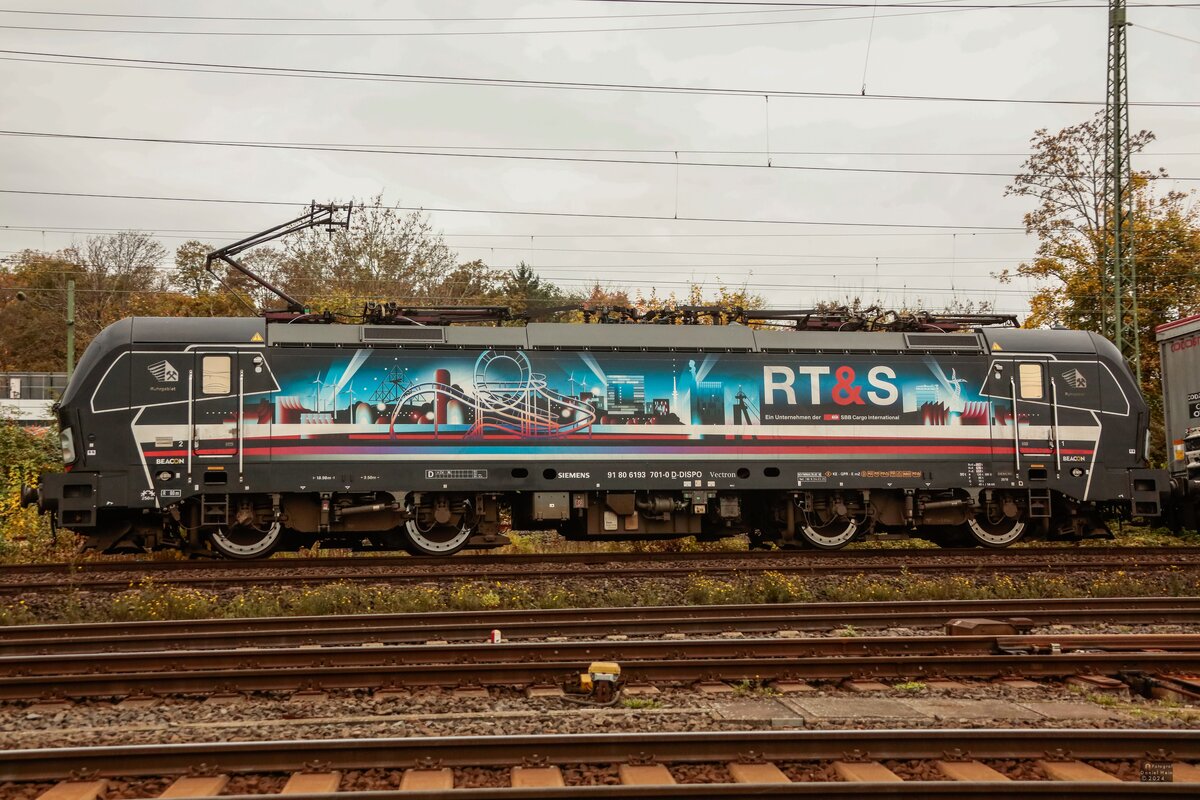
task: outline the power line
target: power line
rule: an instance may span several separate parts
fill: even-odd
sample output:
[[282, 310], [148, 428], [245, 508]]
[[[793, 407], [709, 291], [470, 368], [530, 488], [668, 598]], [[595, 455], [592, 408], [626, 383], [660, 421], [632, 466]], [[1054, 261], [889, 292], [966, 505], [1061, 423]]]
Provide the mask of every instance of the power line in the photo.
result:
[[[410, 149], [415, 150], [478, 151], [622, 153], [668, 155], [769, 155], [764, 149], [704, 149], [631, 147], [549, 146], [472, 145], [365, 143], [328, 142], [287, 142], [235, 140], [167, 140], [172, 141], [217, 141], [230, 144], [267, 145], [281, 145], [311, 148], [365, 148], [373, 150]], [[923, 151], [849, 150], [792, 150], [771, 148], [770, 155], [891, 157], [927, 157], [932, 158], [955, 157], [1028, 157], [1030, 152], [966, 151], [927, 150]], [[1200, 151], [1177, 151], [1157, 152], [1145, 150], [1132, 155], [1144, 157], [1199, 156]], [[12, 135], [72, 136], [67, 134], [10, 131]]]
[[[504, 88], [750, 97], [759, 98], [765, 95], [777, 98], [872, 100], [898, 100], [932, 102], [959, 102], [993, 104], [1093, 106], [1103, 105], [1103, 101], [1052, 99], [990, 98], [982, 97], [851, 93], [693, 86], [557, 81], [434, 75], [246, 65], [101, 56], [52, 52], [0, 49], [4, 60], [82, 66], [99, 66], [132, 69], [269, 76], [311, 79], [477, 86]], [[1144, 101], [1132, 105], [1147, 107], [1188, 108], [1200, 107], [1200, 101]]]
[[[936, 287], [910, 286], [890, 286], [854, 287], [843, 284], [801, 283], [792, 284], [768, 283], [753, 283], [741, 281], [722, 282], [717, 280], [708, 284], [703, 281], [655, 281], [644, 284], [647, 289], [656, 290], [660, 286], [675, 287], [686, 287], [711, 285], [743, 290], [760, 289], [766, 290], [773, 289], [811, 290], [842, 292], [851, 291], [868, 292], [913, 292], [957, 295], [963, 292], [979, 293], [977, 289], [962, 290]], [[75, 291], [99, 294], [133, 294], [187, 296], [184, 292], [167, 289], [141, 289], [85, 288], [77, 287]], [[572, 286], [588, 288], [598, 285], [602, 286], [607, 282], [597, 279], [548, 279], [558, 285]], [[0, 286], [0, 291], [51, 292], [61, 292], [61, 288]], [[388, 296], [387, 289], [394, 288], [396, 283], [382, 281], [375, 283], [385, 289], [381, 294], [361, 295], [362, 299], [377, 299]], [[1022, 290], [1006, 289], [988, 289], [985, 293], [997, 295], [1030, 294]], [[369, 291], [370, 282], [355, 282], [354, 291]], [[623, 286], [620, 290], [639, 291], [637, 286]], [[429, 302], [435, 298], [421, 297], [417, 301]], [[453, 296], [441, 299], [462, 299]], [[62, 272], [57, 275], [79, 274]]]
[[1189, 38], [1184, 36], [1144, 25], [1135, 23], [1131, 23], [1134, 27], [1186, 42], [1196, 44], [1200, 44], [1200, 39]]
[[[512, 238], [528, 240], [532, 237], [543, 239], [629, 239], [681, 238], [718, 239], [737, 238], [790, 238], [901, 237], [912, 237], [949, 236], [949, 233], [909, 233], [899, 232], [889, 233], [869, 232], [847, 233], [763, 233], [759, 232], [723, 233], [512, 233], [444, 233], [445, 236], [457, 238]], [[101, 234], [128, 231], [129, 227], [107, 228], [99, 226], [74, 226], [0, 225], [0, 230], [32, 232], [75, 233]], [[246, 230], [178, 229], [168, 228], [151, 232], [163, 238], [195, 238], [191, 236], [166, 236], [164, 232], [200, 234], [229, 234], [241, 237], [255, 232]], [[971, 236], [990, 236], [1024, 234], [1024, 230], [1015, 228], [1009, 231], [983, 232], [970, 232]]]
[[[309, 145], [286, 142], [257, 142], [222, 140], [181, 139], [162, 137], [140, 137], [9, 130], [0, 130], [0, 135], [13, 137], [158, 144], [295, 151], [346, 153], [419, 157], [436, 157], [618, 165], [652, 165], [672, 167], [727, 168], [762, 170], [806, 171], [850, 173], [920, 175], [964, 177], [993, 177], [1009, 179], [1015, 177], [1012, 172], [898, 168], [854, 167], [811, 165], [660, 160], [621, 158], [598, 158], [575, 156], [477, 152], [424, 150], [341, 145]], [[1154, 180], [1195, 181], [1199, 178], [1150, 175]], [[1059, 177], [1038, 175], [1033, 177]]]
[[26, 9], [0, 9], [0, 13], [46, 16], [197, 21], [212, 21], [364, 23], [399, 22], [410, 23], [439, 22], [485, 22], [599, 20], [703, 16], [721, 16], [757, 14], [795, 13], [792, 8], [728, 11], [698, 11], [619, 14], [494, 17], [341, 17], [319, 16], [242, 16], [139, 14], [122, 13], [50, 11]]
[[[294, 31], [160, 30], [21, 25], [0, 25], [0, 29], [55, 32], [70, 32], [139, 35], [263, 37], [418, 37], [532, 35], [685, 30], [788, 25], [859, 20], [865, 16], [830, 17], [668, 25], [511, 30], [403, 31], [372, 30], [368, 31]], [[132, 19], [161, 19], [199, 21], [268, 21], [375, 22], [503, 22], [545, 20], [611, 20], [656, 17], [702, 16], [720, 14], [798, 13], [803, 11], [860, 9], [872, 7], [860, 3], [848, 4], [814, 4], [808, 7], [716, 12], [678, 12], [666, 14], [562, 16], [535, 17], [429, 18], [326, 18], [217, 17], [121, 14], [91, 14], [79, 12], [44, 12], [75, 16]], [[950, 6], [945, 3], [895, 3], [882, 6], [901, 9], [933, 9], [885, 14], [871, 14], [872, 18], [889, 18], [983, 10], [1031, 9], [1042, 10], [1063, 10], [1104, 8], [1095, 4], [1065, 4], [1066, 0], [1046, 0], [1013, 6], [998, 5]], [[0, 13], [40, 13], [31, 11], [4, 12]]]
[[[378, 205], [371, 208], [407, 211], [505, 215], [543, 217], [562, 217], [592, 219], [616, 219], [679, 222], [823, 226], [842, 227], [895, 228], [971, 231], [1025, 231], [1021, 227], [980, 225], [976, 226], [963, 226], [931, 224], [846, 222], [831, 222], [807, 220], [783, 220], [716, 217], [698, 217], [587, 212], [556, 212], [533, 210], [476, 209], [447, 207]], [[0, 188], [0, 194], [130, 200], [140, 201], [295, 207], [307, 205], [303, 203], [282, 201], [168, 196], [11, 189]]]
[[[610, 5], [623, 4], [649, 4], [675, 6], [752, 6], [759, 6], [795, 8], [870, 8], [872, 4], [864, 2], [851, 3], [847, 2], [743, 2], [743, 0], [577, 0], [577, 2], [605, 3]], [[1013, 10], [1041, 7], [1041, 2], [1008, 4], [956, 4], [953, 8], [968, 9], [996, 9]], [[1194, 8], [1200, 6], [1198, 3], [1140, 3], [1129, 4], [1129, 8]], [[944, 8], [944, 5], [935, 2], [880, 3], [878, 7], [929, 8]], [[1107, 8], [1107, 3], [1080, 3], [1073, 6], [1058, 6], [1068, 8]]]

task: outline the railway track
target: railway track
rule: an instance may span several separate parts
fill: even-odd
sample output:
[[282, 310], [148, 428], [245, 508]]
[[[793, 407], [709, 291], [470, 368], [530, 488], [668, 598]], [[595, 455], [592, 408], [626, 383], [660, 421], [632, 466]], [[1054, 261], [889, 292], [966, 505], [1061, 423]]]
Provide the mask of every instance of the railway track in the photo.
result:
[[1142, 625], [1200, 623], [1200, 598], [1176, 597], [1099, 598], [817, 603], [510, 610], [217, 619], [34, 625], [0, 627], [0, 657], [42, 653], [74, 653], [250, 647], [345, 646], [424, 643], [433, 640], [481, 641], [496, 629], [508, 640], [551, 637], [601, 637], [614, 633], [637, 636], [673, 634], [714, 635], [731, 632], [756, 633], [829, 631], [844, 625], [860, 629], [899, 627], [940, 628], [954, 617], [1025, 618], [1021, 625], [1086, 624]]
[[[0, 627], [0, 700], [109, 697], [143, 693], [182, 694], [321, 689], [377, 689], [400, 686], [506, 685], [524, 687], [564, 683], [592, 661], [617, 661], [629, 682], [662, 683], [788, 679], [833, 681], [851, 678], [903, 679], [1012, 676], [1058, 678], [1079, 674], [1191, 673], [1200, 671], [1200, 635], [1009, 635], [803, 636], [800, 631], [828, 630], [837, 626], [942, 626], [955, 617], [1008, 619], [1015, 630], [1048, 623], [1109, 624], [1195, 623], [1200, 616], [1200, 598], [1106, 598], [1094, 599], [817, 604], [571, 609], [181, 621]], [[502, 631], [502, 644], [484, 643], [492, 630]]]
[[375, 647], [289, 647], [28, 655], [0, 657], [0, 699], [93, 698], [146, 694], [206, 694], [216, 690], [224, 692], [291, 691], [309, 688], [336, 689], [481, 685], [526, 687], [567, 684], [593, 661], [620, 662], [624, 679], [628, 682], [685, 684], [706, 681], [766, 681], [780, 679], [834, 681], [853, 679], [918, 680], [932, 678], [1063, 678], [1080, 674], [1125, 675], [1200, 673], [1200, 635], [942, 636], [718, 639], [386, 645]]
[[1033, 547], [996, 552], [970, 548], [926, 550], [901, 549], [783, 552], [677, 553], [602, 553], [518, 555], [461, 555], [450, 558], [415, 558], [406, 556], [277, 558], [255, 561], [157, 561], [122, 559], [53, 564], [0, 566], [0, 594], [59, 590], [120, 591], [147, 577], [160, 583], [211, 589], [260, 585], [299, 585], [336, 580], [407, 585], [440, 579], [487, 580], [560, 580], [564, 578], [680, 578], [699, 571], [709, 575], [752, 574], [770, 571], [794, 575], [833, 575], [869, 572], [874, 574], [921, 573], [1004, 573], [1102, 571], [1200, 570], [1200, 547], [1159, 548]]
[[[174, 782], [191, 782], [187, 796], [213, 796], [232, 779], [248, 774], [293, 774], [288, 780], [320, 789], [288, 796], [310, 798], [356, 797], [360, 791], [385, 791], [362, 797], [441, 798], [469, 769], [486, 788], [454, 788], [454, 798], [616, 798], [887, 795], [995, 798], [1042, 796], [1134, 797], [1152, 793], [1194, 797], [1200, 777], [1200, 730], [1165, 730], [898, 729], [822, 731], [794, 730], [742, 732], [439, 737], [306, 740], [14, 750], [0, 751], [0, 780], [51, 790], [56, 780], [80, 789], [121, 777], [153, 798]], [[1171, 783], [1139, 783], [1147, 775], [1173, 779]], [[202, 784], [217, 791], [195, 792]]]

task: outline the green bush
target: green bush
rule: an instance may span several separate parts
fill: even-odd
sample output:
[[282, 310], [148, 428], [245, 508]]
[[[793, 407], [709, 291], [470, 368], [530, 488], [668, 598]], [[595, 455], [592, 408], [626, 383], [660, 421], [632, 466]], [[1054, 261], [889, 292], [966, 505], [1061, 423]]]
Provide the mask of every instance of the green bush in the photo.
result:
[[22, 482], [34, 484], [42, 472], [62, 470], [61, 454], [55, 430], [23, 428], [8, 420], [0, 420], [0, 559], [7, 561], [27, 561], [39, 559], [59, 560], [73, 550], [73, 537], [64, 536], [61, 544], [55, 542], [46, 518], [38, 514], [35, 508], [20, 508], [20, 487]]

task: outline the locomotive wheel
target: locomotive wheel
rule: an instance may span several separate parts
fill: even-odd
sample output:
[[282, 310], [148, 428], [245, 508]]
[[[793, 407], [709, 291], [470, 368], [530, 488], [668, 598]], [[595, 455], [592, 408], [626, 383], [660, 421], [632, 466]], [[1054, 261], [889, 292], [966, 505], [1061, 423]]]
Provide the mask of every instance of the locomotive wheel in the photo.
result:
[[264, 558], [270, 555], [281, 543], [282, 523], [274, 522], [268, 529], [264, 530], [248, 526], [233, 526], [215, 531], [209, 535], [214, 550], [224, 557], [234, 559], [245, 559]]
[[834, 517], [833, 519], [815, 526], [805, 517], [797, 526], [797, 533], [804, 543], [818, 549], [831, 550], [840, 549], [851, 542], [858, 531], [858, 523], [847, 517]]
[[1004, 518], [998, 522], [992, 522], [988, 520], [974, 517], [967, 522], [965, 526], [974, 543], [985, 547], [998, 548], [1007, 547], [1020, 539], [1026, 530], [1026, 522], [1019, 516], [1011, 518]]
[[420, 529], [416, 520], [409, 519], [403, 529], [406, 538], [405, 547], [413, 556], [449, 556], [463, 549], [475, 529], [473, 525], [464, 523], [460, 526], [436, 524], [425, 530]]

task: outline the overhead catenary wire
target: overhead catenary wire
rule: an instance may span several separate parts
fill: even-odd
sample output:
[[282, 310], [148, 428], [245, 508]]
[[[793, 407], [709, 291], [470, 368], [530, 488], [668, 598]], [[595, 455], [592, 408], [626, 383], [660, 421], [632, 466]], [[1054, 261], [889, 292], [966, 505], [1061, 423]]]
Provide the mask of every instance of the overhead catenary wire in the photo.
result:
[[796, 9], [773, 9], [719, 10], [638, 13], [565, 15], [518, 16], [398, 17], [358, 16], [255, 16], [233, 15], [191, 15], [48, 10], [40, 9], [0, 9], [0, 14], [73, 17], [191, 21], [252, 22], [319, 22], [323, 24], [336, 23], [385, 23], [389, 22], [410, 23], [548, 21], [633, 19], [703, 16], [733, 16], [737, 15], [795, 13]]
[[[742, 281], [731, 282], [680, 280], [657, 281], [644, 287], [621, 285], [617, 282], [598, 279], [584, 279], [562, 278], [554, 282], [562, 288], [579, 288], [588, 289], [598, 286], [612, 292], [643, 293], [647, 290], [657, 293], [659, 286], [678, 289], [721, 287], [745, 291], [778, 289], [789, 290], [809, 290], [831, 292], [862, 291], [857, 287], [833, 283], [761, 283]], [[980, 290], [954, 290], [944, 287], [928, 287], [909, 285], [885, 286], [867, 287], [867, 292], [880, 293], [918, 292], [924, 294], [953, 295], [968, 291], [978, 294]], [[185, 292], [171, 289], [129, 289], [77, 287], [75, 291], [99, 294], [137, 294], [179, 296]], [[378, 281], [381, 291], [357, 296], [367, 300], [396, 299], [389, 294], [395, 289], [395, 281]], [[2, 286], [0, 292], [33, 291], [60, 292], [62, 288], [31, 286]], [[1026, 295], [1025, 290], [990, 288], [984, 293], [996, 295]], [[351, 291], [370, 291], [372, 282], [355, 282]], [[437, 299], [452, 300], [475, 299], [470, 294], [445, 296]], [[430, 302], [435, 297], [418, 297], [417, 301]]]
[[[670, 6], [759, 6], [773, 8], [870, 8], [872, 4], [865, 2], [815, 2], [795, 1], [765, 2], [740, 0], [574, 0], [578, 2], [606, 4], [610, 5], [627, 4], [640, 4]], [[970, 9], [1021, 9], [1042, 7], [1043, 2], [1033, 2], [1019, 3], [955, 4], [953, 8]], [[909, 3], [880, 3], [879, 7], [930, 8], [946, 8], [945, 4], [956, 0], [929, 0], [922, 2], [918, 1]], [[1200, 3], [1127, 3], [1128, 8], [1197, 8]], [[1107, 3], [1076, 2], [1073, 6], [1059, 6], [1055, 7], [1108, 8]]]
[[[445, 236], [461, 238], [508, 238], [527, 239], [531, 234], [541, 239], [596, 239], [701, 238], [705, 239], [742, 238], [826, 238], [865, 237], [916, 237], [949, 236], [949, 233], [900, 232], [861, 232], [855, 233], [833, 232], [774, 233], [754, 232], [722, 233], [696, 233], [678, 232], [662, 233], [592, 232], [544, 233], [444, 232]], [[7, 230], [31, 232], [82, 233], [103, 234], [130, 231], [129, 227], [110, 228], [95, 226], [0, 225], [0, 230]], [[250, 235], [255, 231], [235, 230], [156, 228], [149, 232], [159, 235], [170, 233]], [[1001, 231], [972, 231], [970, 236], [1024, 235], [1024, 229], [1014, 229]], [[194, 238], [192, 235], [171, 238]], [[672, 217], [672, 221], [679, 221], [677, 217]]]
[[[432, 146], [427, 149], [407, 148], [398, 145], [387, 147], [374, 147], [363, 145], [320, 145], [285, 142], [246, 141], [67, 133], [39, 131], [0, 130], [0, 136], [50, 139], [235, 148], [406, 156], [535, 161], [590, 164], [667, 166], [676, 169], [676, 178], [681, 167], [759, 169], [852, 173], [974, 177], [1015, 178], [1014, 173], [976, 170], [963, 170], [783, 164], [774, 163], [770, 146], [770, 123], [768, 111], [766, 134], [767, 138], [766, 163], [692, 161], [625, 158], [598, 158], [575, 156], [515, 154], [509, 152], [471, 152], [462, 147], [443, 152], [443, 148]], [[1146, 179], [1187, 182], [1200, 180], [1196, 177], [1183, 177], [1146, 173]], [[1098, 176], [1068, 174], [1060, 175], [1034, 174], [1033, 177], [1091, 178]], [[475, 149], [483, 151], [495, 149], [483, 146]]]
[[[826, 226], [839, 227], [896, 228], [937, 230], [988, 231], [1025, 231], [1024, 227], [985, 225], [954, 225], [923, 223], [893, 223], [743, 218], [657, 215], [647, 214], [465, 208], [427, 206], [369, 205], [369, 207], [405, 211], [573, 218], [588, 219], [612, 219], [737, 224]], [[304, 207], [308, 202], [248, 199], [183, 197], [177, 196], [0, 188], [0, 194], [97, 199], [141, 201], [263, 206]]]
[[[601, 27], [534, 29], [392, 31], [374, 28], [368, 31], [336, 31], [224, 30], [97, 28], [61, 25], [0, 25], [0, 29], [41, 32], [92, 33], [131, 35], [230, 37], [415, 37], [494, 36], [631, 32], [659, 32], [722, 28], [759, 27], [852, 21], [867, 18], [862, 15], [827, 17], [778, 18], [769, 20]], [[836, 11], [872, 8], [871, 19], [878, 17], [903, 17], [991, 10], [1085, 10], [1104, 8], [1103, 4], [1072, 2], [1068, 0], [1045, 0], [1013, 5], [992, 4], [950, 5], [954, 0], [943, 0], [939, 2], [886, 4], [881, 7], [907, 10], [879, 15], [877, 7], [862, 3], [796, 5], [792, 7], [739, 11], [633, 15], [493, 18], [433, 18], [426, 20], [415, 18], [334, 18], [330, 21], [351, 22], [478, 22], [482, 21], [505, 22], [524, 20], [615, 20], [625, 18], [709, 15], [713, 14], [792, 13], [811, 11]], [[85, 14], [77, 11], [75, 16], [119, 18], [168, 19], [198, 21], [289, 21], [285, 18], [221, 17], [151, 15]], [[1148, 8], [1191, 8], [1197, 4], [1141, 4]], [[321, 18], [292, 18], [291, 21], [317, 21]]]
[[[344, 146], [320, 145], [305, 145], [286, 142], [263, 142], [135, 136], [123, 136], [35, 131], [0, 130], [0, 136], [49, 139], [215, 147], [403, 156], [506, 160], [588, 164], [681, 167], [749, 169], [770, 169], [778, 171], [789, 171], [977, 177], [1013, 179], [1015, 173], [994, 171], [782, 164], [773, 161], [769, 145], [769, 115], [768, 111], [766, 163], [740, 162], [687, 161], [663, 159], [611, 158], [517, 153], [467, 152], [460, 148], [452, 151]], [[1154, 180], [1195, 181], [1200, 179], [1195, 177], [1162, 176], [1151, 173], [1146, 176]], [[1064, 175], [1068, 177], [1088, 178], [1093, 176]]]
[[[875, 8], [877, 4], [864, 2], [850, 3], [751, 3], [738, 2], [727, 4], [743, 7], [738, 10], [694, 10], [671, 12], [534, 16], [468, 16], [448, 17], [294, 16], [198, 15], [47, 10], [43, 9], [0, 9], [2, 14], [70, 17], [173, 20], [188, 21], [218, 21], [355, 23], [410, 22], [554, 21], [582, 19], [607, 20], [629, 18], [650, 18], [692, 16], [716, 16], [787, 13], [810, 10]], [[943, 0], [939, 3], [926, 2], [883, 4], [883, 7], [921, 7], [951, 10], [1066, 8], [1105, 8], [1106, 4], [1061, 0], [1018, 4], [950, 5], [955, 0]], [[1157, 8], [1196, 7], [1196, 3], [1148, 3], [1128, 6]], [[695, 3], [682, 3], [677, 5], [702, 5]], [[770, 8], [750, 8], [764, 5]], [[1055, 6], [1051, 2], [1064, 4]]]
[[[310, 79], [476, 86], [484, 86], [496, 88], [697, 95], [708, 96], [756, 97], [768, 95], [778, 98], [890, 101], [953, 102], [992, 104], [1104, 106], [1104, 100], [1029, 98], [997, 98], [944, 95], [884, 94], [861, 95], [857, 93], [655, 84], [554, 81], [531, 79], [500, 78], [306, 68], [133, 58], [57, 52], [0, 49], [0, 60], [21, 61], [76, 66], [99, 66], [121, 68], [283, 77]], [[1200, 108], [1200, 101], [1131, 101], [1130, 106], [1164, 108]]]
[[1200, 39], [1190, 38], [1179, 34], [1166, 31], [1136, 23], [1131, 23], [1131, 27], [1144, 30], [1193, 44], [1200, 44]]

